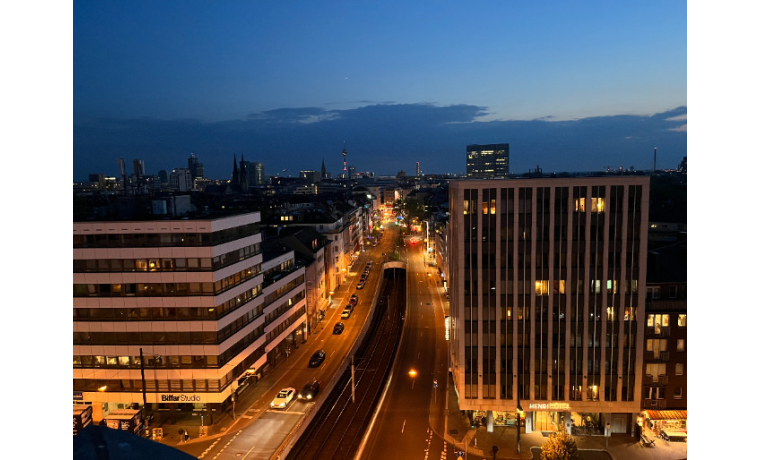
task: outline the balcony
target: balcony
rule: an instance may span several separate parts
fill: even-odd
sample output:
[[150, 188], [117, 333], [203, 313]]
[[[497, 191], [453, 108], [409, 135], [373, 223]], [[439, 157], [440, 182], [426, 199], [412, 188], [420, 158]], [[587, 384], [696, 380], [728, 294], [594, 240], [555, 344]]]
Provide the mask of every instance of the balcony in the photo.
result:
[[645, 337], [659, 337], [666, 338], [670, 337], [671, 333], [671, 327], [656, 326], [658, 327], [652, 326], [648, 326], [645, 331]]
[[669, 352], [662, 352], [656, 353], [648, 350], [645, 354], [644, 358], [646, 362], [665, 362], [669, 361]]
[[664, 375], [655, 376], [649, 375], [645, 375], [643, 383], [647, 385], [663, 386], [668, 384], [668, 376]]

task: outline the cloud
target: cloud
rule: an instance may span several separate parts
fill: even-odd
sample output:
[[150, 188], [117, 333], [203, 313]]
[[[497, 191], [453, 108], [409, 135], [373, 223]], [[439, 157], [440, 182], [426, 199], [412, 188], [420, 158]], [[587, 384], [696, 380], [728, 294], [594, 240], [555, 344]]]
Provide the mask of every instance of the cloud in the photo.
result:
[[684, 113], [684, 114], [672, 117], [665, 119], [668, 121], [683, 121], [687, 120], [687, 114]]
[[686, 106], [650, 116], [619, 115], [550, 122], [551, 117], [534, 120], [478, 120], [489, 111], [487, 107], [464, 104], [441, 106], [429, 103], [412, 104], [375, 104], [347, 109], [326, 109], [317, 107], [283, 108], [251, 114], [243, 119], [214, 122], [196, 120], [120, 119], [74, 118], [74, 180], [85, 180], [90, 173], [116, 174], [116, 159], [144, 158], [148, 174], [185, 166], [191, 151], [203, 163], [207, 177], [221, 179], [230, 177], [233, 155], [244, 155], [247, 160], [263, 162], [268, 172], [286, 170], [295, 177], [300, 169], [319, 169], [323, 157], [328, 170], [337, 173], [342, 167], [342, 150], [345, 142], [348, 153], [348, 163], [361, 171], [373, 171], [379, 174], [394, 174], [400, 170], [412, 171], [415, 161], [420, 161], [422, 170], [429, 173], [459, 173], [465, 171], [465, 153], [467, 144], [510, 143], [510, 171], [520, 173], [539, 165], [547, 172], [603, 170], [608, 166], [649, 168], [652, 148], [658, 145], [658, 164], [675, 167], [686, 154], [686, 125], [669, 119], [686, 114]]

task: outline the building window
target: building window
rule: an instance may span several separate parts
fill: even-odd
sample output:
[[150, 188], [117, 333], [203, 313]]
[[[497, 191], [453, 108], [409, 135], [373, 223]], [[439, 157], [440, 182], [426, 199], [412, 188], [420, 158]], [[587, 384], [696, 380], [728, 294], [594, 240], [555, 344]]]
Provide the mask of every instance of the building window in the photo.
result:
[[549, 284], [548, 280], [537, 280], [535, 283], [535, 294], [541, 296], [548, 295], [549, 288]]
[[685, 339], [678, 339], [677, 342], [677, 351], [681, 352], [685, 351]]
[[650, 287], [648, 288], [647, 289], [647, 299], [649, 300], [653, 300], [660, 299], [660, 287]]
[[465, 199], [463, 203], [463, 214], [466, 215], [469, 213], [469, 200], [467, 199]]
[[617, 294], [617, 280], [607, 280], [607, 292], [610, 293]]
[[675, 375], [683, 375], [684, 371], [684, 364], [682, 363], [675, 363]]
[[575, 199], [575, 211], [578, 212], [585, 212], [585, 198], [579, 198]]
[[591, 201], [591, 211], [595, 213], [603, 213], [604, 211], [604, 198], [592, 198]]
[[554, 284], [553, 293], [556, 294], [565, 294], [565, 290], [566, 282], [565, 280], [554, 280]]
[[669, 289], [669, 297], [672, 299], [677, 298], [677, 286], [670, 286]]
[[683, 389], [682, 387], [678, 387], [674, 389], [674, 399], [682, 399]]
[[658, 334], [661, 333], [661, 327], [669, 327], [669, 314], [649, 314], [647, 317], [647, 327], [654, 327], [654, 333]]
[[686, 327], [686, 314], [679, 314], [677, 323], [679, 327]]

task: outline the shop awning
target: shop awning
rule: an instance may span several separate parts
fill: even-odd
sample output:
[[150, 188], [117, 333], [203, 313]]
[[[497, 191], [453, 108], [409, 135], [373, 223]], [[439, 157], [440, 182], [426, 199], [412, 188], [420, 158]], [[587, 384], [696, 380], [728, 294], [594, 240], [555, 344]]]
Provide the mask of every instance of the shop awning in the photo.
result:
[[674, 411], [676, 410], [668, 411], [649, 410], [645, 411], [647, 419], [654, 420], [687, 420], [687, 410], [679, 411]]

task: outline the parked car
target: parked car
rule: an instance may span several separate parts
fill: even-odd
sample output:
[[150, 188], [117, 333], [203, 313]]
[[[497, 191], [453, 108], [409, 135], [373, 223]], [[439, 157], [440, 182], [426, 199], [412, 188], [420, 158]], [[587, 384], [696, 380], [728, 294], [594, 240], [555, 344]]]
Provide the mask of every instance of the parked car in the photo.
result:
[[340, 334], [343, 332], [344, 328], [345, 327], [343, 322], [339, 322], [335, 324], [333, 330], [333, 334]]
[[320, 388], [320, 382], [315, 380], [315, 381], [306, 384], [298, 395], [298, 399], [304, 401], [313, 401], [318, 393]]
[[363, 289], [365, 283], [363, 282], [365, 281], [360, 281], [357, 285], [356, 289], [360, 290]]
[[355, 294], [354, 294], [350, 297], [349, 302], [349, 304], [348, 305], [352, 307], [356, 306], [358, 302], [358, 296]]
[[350, 318], [352, 312], [350, 308], [345, 308], [342, 313], [341, 315], [341, 319], [346, 319]]
[[326, 356], [326, 354], [324, 350], [319, 350], [314, 353], [310, 359], [309, 363], [309, 367], [317, 367], [321, 365], [324, 360]]
[[296, 394], [296, 388], [289, 387], [281, 390], [273, 400], [270, 404], [271, 408], [282, 409], [287, 407], [293, 399]]

